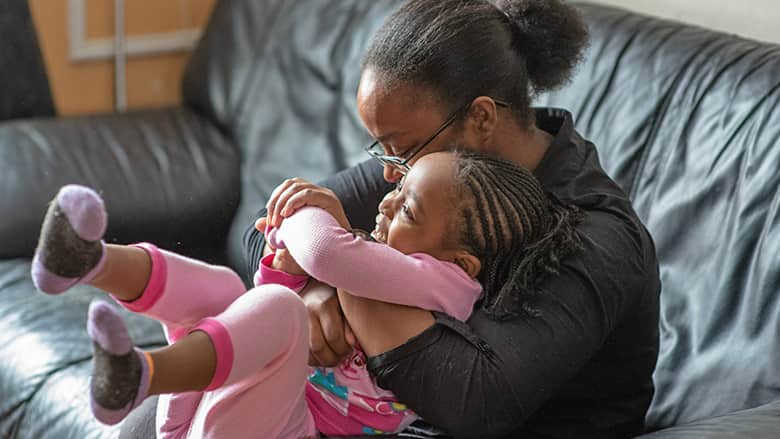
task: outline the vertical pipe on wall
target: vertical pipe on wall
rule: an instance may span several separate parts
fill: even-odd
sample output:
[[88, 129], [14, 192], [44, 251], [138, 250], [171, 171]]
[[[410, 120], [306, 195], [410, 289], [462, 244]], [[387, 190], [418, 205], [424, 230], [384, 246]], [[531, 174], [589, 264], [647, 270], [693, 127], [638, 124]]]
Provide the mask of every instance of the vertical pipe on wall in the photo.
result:
[[115, 20], [114, 27], [114, 37], [115, 79], [114, 83], [115, 89], [115, 110], [119, 112], [124, 111], [127, 107], [126, 84], [126, 47], [125, 30], [124, 26], [125, 22], [125, 9], [124, 0], [114, 0], [114, 16]]

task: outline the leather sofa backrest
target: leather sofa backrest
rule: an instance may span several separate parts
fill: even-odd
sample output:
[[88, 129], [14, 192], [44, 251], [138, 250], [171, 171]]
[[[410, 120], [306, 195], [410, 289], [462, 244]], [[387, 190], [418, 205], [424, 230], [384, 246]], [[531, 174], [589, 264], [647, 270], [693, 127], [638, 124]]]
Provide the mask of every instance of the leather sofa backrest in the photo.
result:
[[[581, 4], [593, 38], [588, 56], [571, 84], [559, 92], [540, 97], [537, 104], [559, 106], [573, 111], [578, 129], [598, 146], [604, 167], [628, 193], [657, 243], [663, 286], [661, 302], [661, 350], [655, 378], [657, 390], [648, 418], [650, 426], [658, 427], [724, 413], [780, 398], [780, 264], [777, 255], [780, 251], [780, 115], [774, 111], [780, 96], [780, 48], [601, 6]], [[361, 148], [369, 139], [356, 114], [354, 102], [362, 52], [376, 29], [401, 0], [222, 0], [217, 4], [208, 27], [186, 71], [183, 89], [185, 103], [210, 119], [239, 147], [242, 157], [242, 200], [229, 239], [233, 266], [243, 267], [241, 237], [275, 184], [294, 174], [314, 181], [365, 158]]]
[[592, 5], [580, 5], [591, 29], [591, 47], [573, 82], [561, 91], [541, 97], [538, 104], [564, 107], [574, 112], [577, 129], [596, 144], [604, 167], [628, 193], [638, 213], [654, 237], [659, 258], [662, 284], [659, 358], [654, 378], [657, 390], [648, 417], [649, 426], [660, 427], [729, 412], [780, 399], [780, 203], [780, 114], [776, 110], [780, 101], [780, 47], [614, 9]]
[[218, 123], [223, 132], [239, 146], [242, 157], [242, 199], [229, 239], [230, 260], [234, 266], [242, 267], [242, 236], [274, 187], [287, 177], [298, 176], [315, 182], [368, 158], [362, 149], [370, 140], [356, 113], [355, 100], [363, 51], [371, 37], [383, 20], [400, 2], [395, 0], [366, 1], [346, 0], [293, 1], [287, 0], [221, 0], [216, 6], [204, 35], [186, 70], [182, 93], [186, 103]]

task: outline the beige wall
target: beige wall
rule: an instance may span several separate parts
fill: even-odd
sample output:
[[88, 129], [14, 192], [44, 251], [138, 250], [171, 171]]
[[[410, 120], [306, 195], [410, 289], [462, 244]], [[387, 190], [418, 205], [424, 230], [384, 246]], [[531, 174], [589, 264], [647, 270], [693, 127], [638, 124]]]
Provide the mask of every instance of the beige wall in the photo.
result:
[[690, 23], [759, 40], [780, 43], [780, 0], [628, 0], [585, 0], [592, 2], [613, 5], [648, 14]]
[[[29, 0], [55, 103], [60, 114], [75, 114], [114, 111], [114, 73], [112, 60], [81, 61], [75, 62], [70, 59], [68, 39], [68, 0]], [[188, 54], [182, 53], [128, 57], [126, 73], [128, 108], [169, 105], [180, 101], [180, 80]], [[205, 25], [215, 0], [126, 0], [126, 34], [132, 36], [201, 28]], [[111, 37], [113, 31], [113, 0], [85, 0], [85, 32], [88, 39]]]

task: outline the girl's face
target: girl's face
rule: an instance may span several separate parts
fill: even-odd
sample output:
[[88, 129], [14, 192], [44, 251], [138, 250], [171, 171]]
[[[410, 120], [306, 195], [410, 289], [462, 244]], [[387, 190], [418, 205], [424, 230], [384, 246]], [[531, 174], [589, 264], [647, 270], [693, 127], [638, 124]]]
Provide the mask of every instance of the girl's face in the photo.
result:
[[406, 254], [415, 253], [425, 253], [441, 260], [452, 260], [457, 250], [455, 237], [449, 236], [453, 228], [450, 224], [457, 219], [455, 192], [456, 154], [444, 152], [436, 152], [421, 157], [401, 182], [398, 189], [388, 194], [380, 204], [376, 227], [372, 233], [373, 237]]

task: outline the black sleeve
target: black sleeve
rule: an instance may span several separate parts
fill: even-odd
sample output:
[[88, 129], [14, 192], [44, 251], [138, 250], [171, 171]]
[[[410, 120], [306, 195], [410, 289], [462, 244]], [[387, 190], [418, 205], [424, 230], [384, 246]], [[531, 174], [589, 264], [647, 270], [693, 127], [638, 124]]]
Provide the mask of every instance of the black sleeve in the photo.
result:
[[[333, 190], [341, 202], [352, 227], [368, 230], [373, 229], [379, 203], [387, 192], [393, 189], [393, 185], [384, 181], [381, 164], [375, 160], [371, 159], [347, 169], [319, 183], [322, 186]], [[259, 264], [265, 244], [264, 235], [255, 229], [254, 224], [249, 224], [244, 236], [244, 244], [247, 264], [246, 271], [246, 279], [251, 279]], [[257, 219], [266, 215], [266, 209], [262, 208], [258, 213]]]

